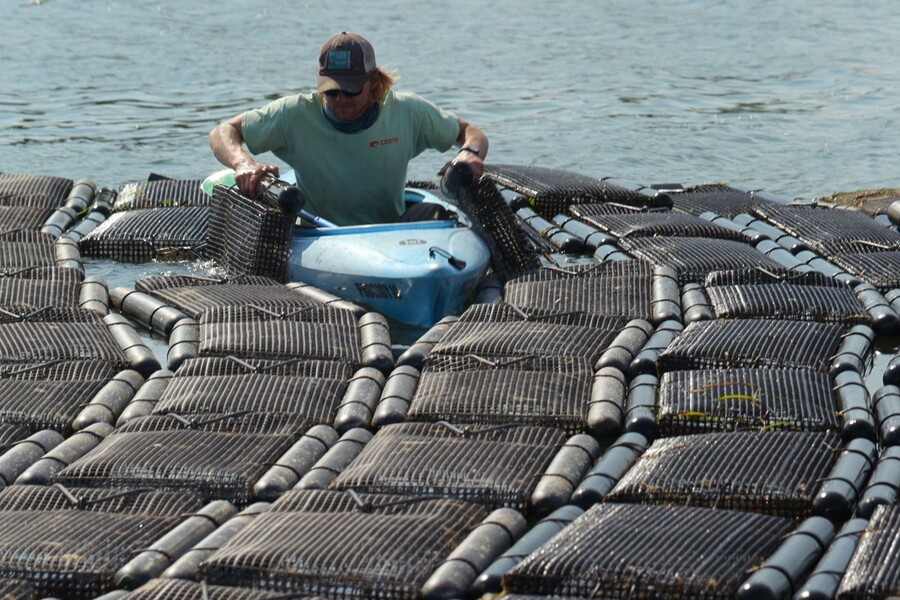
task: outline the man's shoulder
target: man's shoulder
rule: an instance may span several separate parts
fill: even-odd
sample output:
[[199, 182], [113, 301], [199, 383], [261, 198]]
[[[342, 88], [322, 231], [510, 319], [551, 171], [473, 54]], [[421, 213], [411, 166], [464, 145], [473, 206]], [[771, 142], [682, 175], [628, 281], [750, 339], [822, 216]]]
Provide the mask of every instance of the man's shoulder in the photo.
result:
[[400, 91], [391, 89], [386, 98], [386, 102], [394, 102], [402, 104], [427, 103], [429, 102], [421, 96], [412, 92]]
[[315, 94], [311, 92], [307, 93], [300, 93], [281, 97], [273, 102], [278, 103], [285, 109], [292, 109], [297, 108], [304, 109], [319, 104]]

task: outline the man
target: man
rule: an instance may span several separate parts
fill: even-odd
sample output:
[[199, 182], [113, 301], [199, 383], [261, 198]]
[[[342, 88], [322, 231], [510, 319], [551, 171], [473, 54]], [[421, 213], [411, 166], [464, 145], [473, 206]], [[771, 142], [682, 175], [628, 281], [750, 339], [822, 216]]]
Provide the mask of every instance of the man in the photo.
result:
[[259, 163], [253, 156], [270, 150], [295, 170], [298, 183], [307, 195], [306, 210], [340, 225], [398, 221], [404, 213], [403, 190], [407, 180], [408, 162], [429, 147], [444, 152], [455, 144], [461, 147], [452, 162], [468, 162], [477, 178], [483, 171], [489, 141], [481, 130], [465, 120], [445, 111], [416, 95], [393, 91], [394, 76], [377, 66], [373, 46], [361, 35], [343, 32], [330, 38], [320, 50], [317, 92], [283, 97], [260, 108], [242, 113], [218, 125], [209, 135], [210, 145], [218, 161], [235, 170], [237, 183], [245, 195], [252, 196], [261, 177], [266, 173], [278, 174], [277, 166]]

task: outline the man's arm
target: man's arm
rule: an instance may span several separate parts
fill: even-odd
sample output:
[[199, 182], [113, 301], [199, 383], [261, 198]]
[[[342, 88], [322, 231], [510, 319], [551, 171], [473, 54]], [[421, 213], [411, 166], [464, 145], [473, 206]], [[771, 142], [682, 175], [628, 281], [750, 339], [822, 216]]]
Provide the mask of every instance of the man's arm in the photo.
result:
[[251, 197], [256, 194], [256, 186], [263, 174], [270, 173], [279, 176], [279, 168], [274, 165], [260, 163], [254, 159], [244, 147], [242, 129], [242, 114], [218, 124], [209, 134], [209, 143], [214, 155], [222, 164], [235, 170], [235, 178], [238, 185], [244, 195]]
[[[459, 119], [459, 134], [456, 140], [456, 144], [462, 149], [453, 160], [452, 163], [463, 162], [468, 163], [473, 169], [475, 173], [476, 179], [481, 177], [484, 169], [484, 160], [487, 156], [489, 144], [487, 137], [477, 126], [460, 117]], [[472, 150], [465, 150], [468, 148]]]

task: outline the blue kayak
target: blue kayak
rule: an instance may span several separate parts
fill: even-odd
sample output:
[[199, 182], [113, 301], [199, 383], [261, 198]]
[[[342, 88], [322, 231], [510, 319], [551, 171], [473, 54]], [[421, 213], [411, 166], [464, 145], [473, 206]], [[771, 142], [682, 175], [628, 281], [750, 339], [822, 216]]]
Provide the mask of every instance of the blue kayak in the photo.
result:
[[427, 327], [449, 314], [459, 314], [476, 290], [490, 263], [490, 252], [484, 241], [459, 210], [426, 190], [407, 188], [405, 202], [431, 202], [443, 205], [458, 216], [447, 220], [334, 227], [298, 227], [294, 229], [287, 274], [288, 281], [301, 281], [345, 299], [368, 307], [394, 320], [411, 325]]
[[[476, 291], [490, 264], [490, 251], [465, 214], [458, 208], [426, 190], [408, 187], [405, 192], [405, 203], [429, 202], [441, 205], [455, 216], [444, 220], [347, 226], [337, 226], [305, 211], [300, 212], [305, 222], [321, 226], [295, 227], [290, 245], [287, 281], [305, 283], [344, 299], [367, 307], [401, 323], [427, 328], [448, 314], [459, 314]], [[226, 169], [208, 176], [201, 186], [210, 196], [214, 185], [234, 186], [234, 171]], [[291, 169], [279, 177], [284, 183], [296, 183], [295, 173]]]

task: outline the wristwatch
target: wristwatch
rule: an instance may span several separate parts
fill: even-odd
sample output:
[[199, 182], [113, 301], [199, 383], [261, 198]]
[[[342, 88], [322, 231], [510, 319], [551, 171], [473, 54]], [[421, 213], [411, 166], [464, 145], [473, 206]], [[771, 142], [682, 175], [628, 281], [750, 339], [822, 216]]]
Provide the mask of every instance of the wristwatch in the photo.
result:
[[462, 151], [467, 151], [476, 155], [476, 156], [480, 156], [480, 150], [477, 146], [467, 145], [460, 148], [457, 154], [464, 152]]

